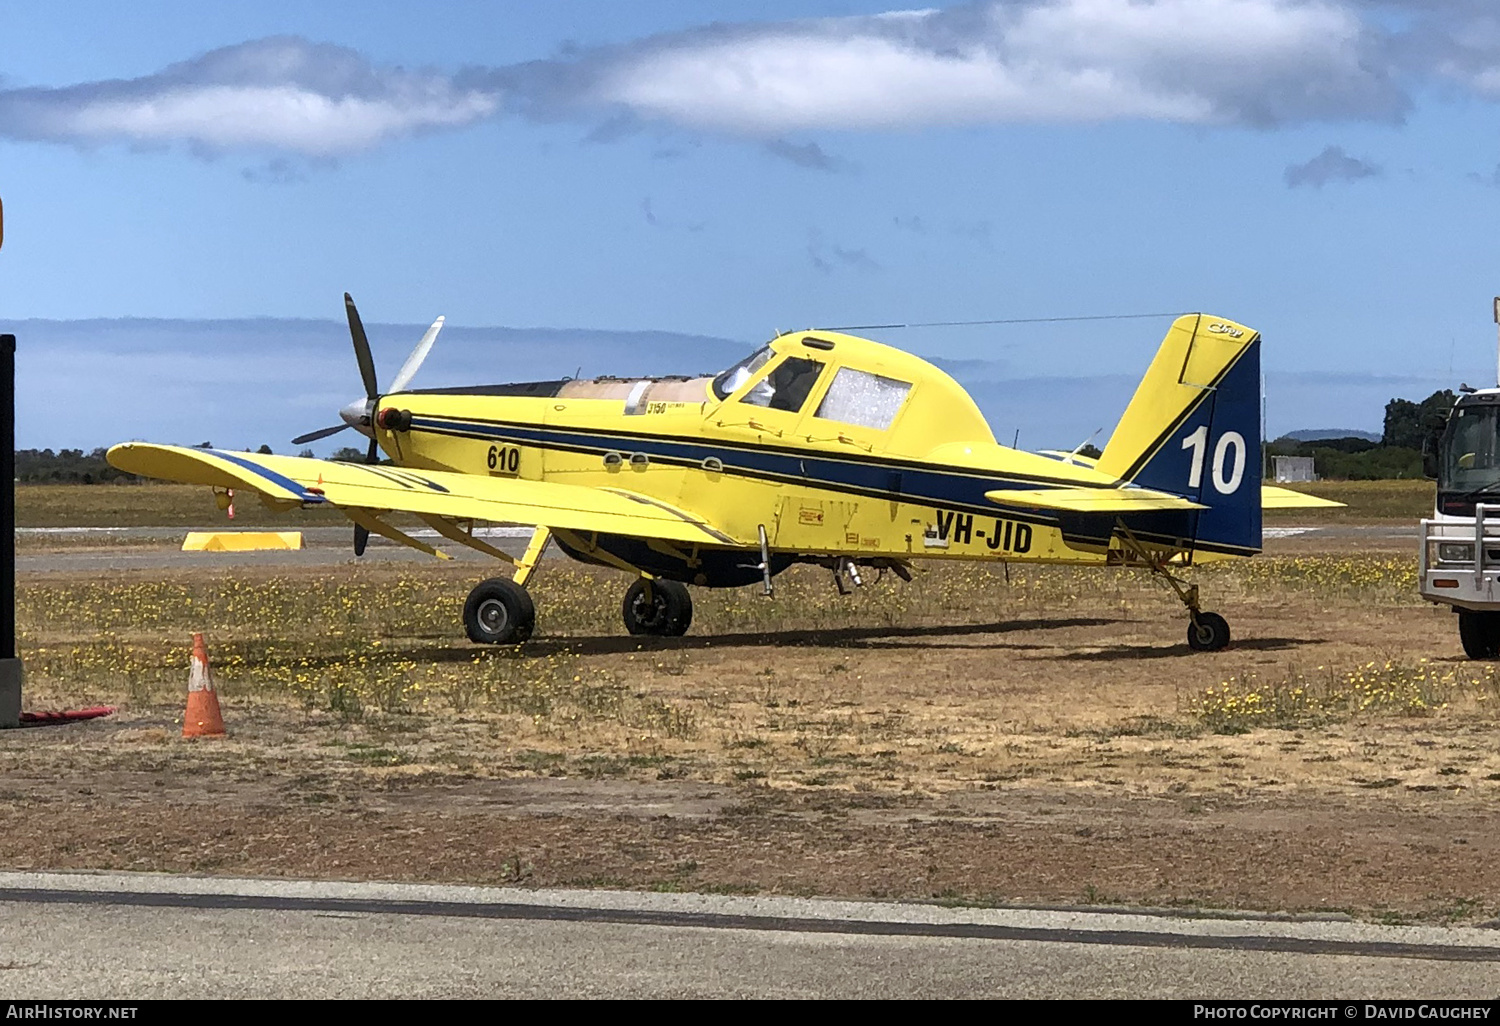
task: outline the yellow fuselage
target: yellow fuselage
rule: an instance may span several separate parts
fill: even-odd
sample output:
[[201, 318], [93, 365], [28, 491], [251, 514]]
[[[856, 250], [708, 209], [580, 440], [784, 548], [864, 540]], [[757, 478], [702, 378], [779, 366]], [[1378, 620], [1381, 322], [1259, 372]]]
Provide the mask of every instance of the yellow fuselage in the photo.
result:
[[[1109, 537], [1084, 537], [1047, 513], [998, 505], [983, 494], [994, 489], [1114, 484], [1093, 468], [998, 445], [972, 399], [948, 375], [912, 355], [854, 336], [821, 333], [783, 336], [771, 345], [772, 355], [721, 400], [711, 379], [569, 381], [400, 393], [382, 397], [375, 435], [394, 463], [413, 468], [577, 484], [633, 493], [701, 516], [745, 549], [758, 549], [760, 529], [783, 566], [794, 556], [849, 556], [857, 561], [922, 557], [1096, 563], [1109, 559]], [[652, 552], [650, 571], [701, 584], [749, 583], [759, 572], [722, 573], [730, 564], [659, 542], [602, 541], [616, 555], [639, 567]], [[833, 379], [845, 366], [907, 391], [883, 428], [861, 412], [843, 414], [865, 425], [831, 419]], [[820, 364], [816, 382], [796, 410], [770, 408], [750, 401], [758, 381], [774, 379], [778, 366], [793, 359]], [[590, 558], [577, 544], [560, 537], [572, 555]]]

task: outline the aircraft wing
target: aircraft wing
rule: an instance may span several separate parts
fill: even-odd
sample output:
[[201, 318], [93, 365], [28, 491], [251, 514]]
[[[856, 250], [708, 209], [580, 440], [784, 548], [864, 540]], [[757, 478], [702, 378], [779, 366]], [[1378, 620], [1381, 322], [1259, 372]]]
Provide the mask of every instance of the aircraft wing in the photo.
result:
[[1332, 508], [1343, 507], [1347, 504], [1288, 489], [1269, 485], [1262, 485], [1262, 509]]
[[144, 477], [259, 492], [273, 508], [325, 504], [348, 511], [399, 511], [452, 519], [469, 519], [715, 545], [748, 545], [754, 543], [725, 534], [695, 515], [625, 490], [375, 465], [332, 462], [309, 458], [256, 454], [128, 442], [110, 449], [106, 458], [115, 468]]
[[1142, 488], [1073, 487], [1069, 488], [996, 490], [984, 493], [987, 499], [1001, 505], [1082, 513], [1109, 514], [1174, 510], [1202, 510], [1208, 507], [1168, 493]]

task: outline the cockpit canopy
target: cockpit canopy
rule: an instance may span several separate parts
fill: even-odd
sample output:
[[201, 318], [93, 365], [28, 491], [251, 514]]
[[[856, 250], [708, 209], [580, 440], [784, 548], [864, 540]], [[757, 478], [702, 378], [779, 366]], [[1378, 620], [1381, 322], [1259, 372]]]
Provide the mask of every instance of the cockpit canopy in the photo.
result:
[[866, 339], [832, 333], [783, 337], [761, 348], [713, 378], [710, 387], [715, 398], [828, 422], [830, 432], [838, 436], [840, 425], [882, 434], [869, 440], [890, 451], [920, 455], [941, 444], [962, 441], [993, 443], [993, 435], [970, 397], [950, 377], [927, 362], [896, 349]]

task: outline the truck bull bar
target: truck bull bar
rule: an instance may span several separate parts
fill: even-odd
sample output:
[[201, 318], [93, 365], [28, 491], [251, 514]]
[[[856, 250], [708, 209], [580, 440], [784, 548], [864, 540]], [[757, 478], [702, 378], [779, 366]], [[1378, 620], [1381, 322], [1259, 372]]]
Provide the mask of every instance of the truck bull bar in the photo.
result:
[[1461, 609], [1484, 610], [1500, 610], [1500, 505], [1476, 504], [1474, 519], [1425, 519], [1421, 521], [1421, 543], [1419, 559], [1419, 588], [1423, 599]]

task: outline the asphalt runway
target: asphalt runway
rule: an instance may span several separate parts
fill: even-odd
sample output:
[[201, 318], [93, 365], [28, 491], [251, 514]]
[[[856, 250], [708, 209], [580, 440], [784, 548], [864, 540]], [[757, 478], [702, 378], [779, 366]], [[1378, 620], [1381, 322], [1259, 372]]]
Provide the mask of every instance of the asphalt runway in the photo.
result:
[[[89, 546], [43, 552], [20, 550], [16, 567], [23, 572], [38, 572], [250, 566], [338, 566], [355, 560], [352, 550], [352, 526], [303, 528], [304, 546], [302, 550], [230, 553], [182, 552], [178, 547], [187, 532], [184, 528], [159, 527], [64, 529], [18, 529], [19, 536], [64, 539], [81, 535], [119, 539], [122, 547]], [[1415, 548], [1418, 530], [1416, 526], [1338, 526], [1318, 527], [1276, 527], [1265, 529], [1266, 541], [1293, 538], [1309, 538], [1331, 542], [1409, 541]], [[397, 563], [431, 561], [433, 557], [376, 536], [371, 538], [363, 561]], [[480, 536], [510, 554], [518, 556], [524, 552], [531, 531], [526, 528], [497, 528]], [[493, 558], [440, 538], [431, 530], [415, 534], [461, 561], [495, 565]], [[554, 545], [548, 549], [547, 559], [560, 556]]]
[[1130, 912], [947, 908], [929, 905], [676, 894], [220, 879], [160, 875], [0, 873], [0, 999], [563, 997], [1165, 998], [1210, 999], [1452, 999], [1489, 1002], [1500, 989], [1500, 930], [1382, 927], [1337, 920], [1188, 918]]

